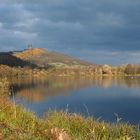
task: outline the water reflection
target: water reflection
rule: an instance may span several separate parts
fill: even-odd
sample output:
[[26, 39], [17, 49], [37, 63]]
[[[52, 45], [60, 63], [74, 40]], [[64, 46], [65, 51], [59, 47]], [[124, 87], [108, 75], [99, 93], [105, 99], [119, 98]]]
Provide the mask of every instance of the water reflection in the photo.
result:
[[70, 94], [70, 91], [86, 87], [94, 85], [92, 80], [87, 80], [87, 78], [77, 78], [71, 77], [73, 78], [61, 77], [48, 77], [50, 78], [42, 79], [15, 79], [11, 82], [13, 83], [12, 86], [17, 97], [24, 98], [27, 100], [36, 102], [40, 102], [48, 97], [52, 96], [56, 96]]
[[140, 109], [140, 78], [132, 77], [121, 77], [117, 78], [111, 77], [94, 77], [96, 78], [90, 77], [50, 77], [43, 79], [11, 79], [12, 86], [16, 95], [16, 102], [21, 105], [34, 112], [39, 116], [42, 116], [49, 108], [61, 110], [66, 108], [67, 104], [69, 104], [69, 110], [72, 112], [77, 112], [82, 114], [86, 116], [87, 115], [86, 110], [84, 106], [86, 105], [89, 110], [90, 114], [95, 116], [97, 118], [101, 116], [104, 120], [109, 121], [114, 121], [115, 119], [114, 113], [120, 114], [122, 118], [126, 121], [133, 122], [131, 123], [136, 123], [140, 122], [139, 117], [140, 119], [139, 107]]
[[117, 86], [119, 86], [127, 88], [139, 88], [140, 86], [140, 78], [122, 77], [117, 78], [109, 77], [97, 77], [93, 78], [85, 77], [48, 77], [50, 78], [42, 79], [34, 79], [30, 78], [26, 79], [11, 79], [12, 86], [17, 97], [26, 99], [27, 100], [36, 102], [40, 102], [46, 98], [50, 96], [56, 96], [70, 94], [70, 91], [93, 86], [95, 87], [108, 88], [109, 88], [116, 85]]

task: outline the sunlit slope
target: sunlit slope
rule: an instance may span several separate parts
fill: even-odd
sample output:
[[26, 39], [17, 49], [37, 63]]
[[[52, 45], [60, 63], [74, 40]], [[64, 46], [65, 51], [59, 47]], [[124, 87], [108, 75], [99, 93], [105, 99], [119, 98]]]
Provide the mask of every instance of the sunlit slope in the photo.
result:
[[23, 60], [31, 62], [40, 66], [46, 66], [48, 64], [61, 65], [65, 65], [63, 66], [67, 65], [69, 66], [78, 65], [84, 65], [86, 66], [91, 65], [90, 63], [74, 58], [67, 55], [52, 51], [52, 52], [44, 50], [45, 49], [38, 48], [34, 48], [32, 49], [28, 49], [20, 52], [14, 53], [15, 56]]

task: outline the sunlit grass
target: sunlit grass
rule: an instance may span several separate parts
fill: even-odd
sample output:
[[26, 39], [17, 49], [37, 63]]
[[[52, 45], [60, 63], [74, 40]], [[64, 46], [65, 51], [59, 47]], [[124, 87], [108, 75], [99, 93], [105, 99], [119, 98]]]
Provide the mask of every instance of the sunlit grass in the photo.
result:
[[[32, 113], [28, 112], [20, 107], [18, 106], [14, 107], [12, 103], [10, 103], [5, 97], [0, 99], [0, 136], [4, 139], [21, 139], [26, 140], [30, 139], [43, 140], [50, 139], [51, 137], [51, 129], [55, 128], [64, 129], [71, 138], [71, 139], [76, 140], [121, 140], [136, 139], [140, 139], [140, 132], [136, 127], [126, 124], [119, 123], [119, 122], [115, 124], [111, 124], [103, 122], [98, 121], [91, 118], [85, 118], [78, 114], [70, 114], [66, 112], [56, 111], [48, 111], [44, 118], [40, 119], [39, 119]], [[16, 111], [16, 116], [15, 113], [15, 109]]]

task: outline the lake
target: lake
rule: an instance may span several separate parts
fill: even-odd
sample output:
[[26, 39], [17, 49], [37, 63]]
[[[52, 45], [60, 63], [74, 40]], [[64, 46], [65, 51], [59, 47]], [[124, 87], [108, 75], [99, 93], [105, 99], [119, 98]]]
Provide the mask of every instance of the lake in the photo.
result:
[[37, 116], [42, 117], [44, 113], [50, 109], [63, 110], [68, 110], [70, 113], [73, 112], [82, 114], [84, 116], [92, 116], [97, 119], [103, 120], [109, 122], [116, 122], [117, 114], [123, 120], [121, 121], [127, 122], [132, 124], [136, 124], [140, 123], [140, 78], [130, 77], [125, 78], [101, 77], [92, 78], [90, 77], [49, 77], [45, 79], [34, 79], [30, 78], [26, 79], [17, 79], [11, 80], [13, 88], [15, 95], [15, 100], [16, 104], [21, 105], [27, 109], [35, 113]]

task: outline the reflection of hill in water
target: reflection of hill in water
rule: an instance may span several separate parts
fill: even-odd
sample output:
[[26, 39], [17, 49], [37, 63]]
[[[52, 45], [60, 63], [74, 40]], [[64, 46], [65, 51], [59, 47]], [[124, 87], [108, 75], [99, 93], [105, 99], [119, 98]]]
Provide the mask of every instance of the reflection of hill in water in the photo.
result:
[[50, 78], [42, 79], [20, 79], [12, 80], [13, 86], [13, 88], [18, 98], [23, 98], [27, 100], [32, 101], [39, 102], [48, 97], [55, 96], [65, 95], [70, 93], [70, 91], [82, 88], [84, 88], [92, 86], [96, 86], [106, 88], [108, 88], [114, 85], [119, 86], [130, 88], [135, 87], [133, 88], [137, 88], [140, 87], [140, 78], [129, 78], [123, 77], [125, 78], [119, 77], [121, 78], [105, 77], [97, 77], [93, 78], [85, 77], [62, 77], [48, 77]]
[[69, 91], [82, 88], [83, 87], [87, 87], [93, 84], [91, 80], [88, 80], [88, 82], [86, 82], [87, 80], [79, 78], [73, 78], [59, 77], [51, 78], [53, 77], [46, 79], [35, 80], [29, 79], [20, 80], [16, 81], [14, 79], [13, 83], [13, 87], [14, 91], [15, 92], [17, 97], [24, 98], [28, 100], [32, 101], [32, 100], [37, 102], [41, 101], [45, 98], [53, 96], [56, 96], [65, 95], [69, 93]]

